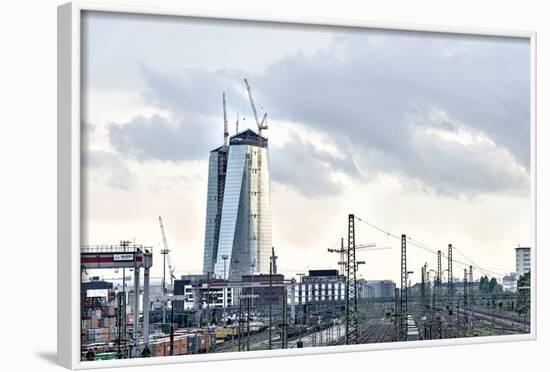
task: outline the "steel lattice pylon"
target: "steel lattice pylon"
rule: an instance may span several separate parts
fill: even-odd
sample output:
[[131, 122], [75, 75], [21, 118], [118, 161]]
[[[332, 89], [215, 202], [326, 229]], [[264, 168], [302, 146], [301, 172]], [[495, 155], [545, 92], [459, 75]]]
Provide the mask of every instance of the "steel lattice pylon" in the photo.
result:
[[449, 306], [452, 306], [452, 302], [454, 294], [453, 273], [453, 262], [452, 255], [453, 253], [452, 244], [448, 244], [448, 280], [447, 284], [448, 288], [448, 302]]
[[465, 309], [468, 303], [468, 272], [466, 268], [464, 270], [463, 288], [464, 304]]
[[126, 331], [126, 299], [125, 301], [126, 292], [118, 292], [117, 295], [117, 307], [116, 311], [117, 333], [117, 358], [122, 359], [128, 357], [128, 343]]
[[469, 302], [471, 306], [473, 303], [473, 267], [471, 264], [469, 267], [469, 286], [468, 290], [469, 294]]
[[400, 307], [401, 329], [401, 338], [405, 340], [407, 333], [407, 316], [408, 310], [407, 277], [407, 266], [406, 243], [406, 236], [404, 233], [401, 237], [401, 286]]
[[420, 303], [422, 306], [422, 312], [423, 314], [426, 310], [426, 265], [425, 265], [420, 268], [421, 277], [420, 280]]
[[356, 344], [358, 341], [358, 330], [357, 307], [357, 297], [356, 276], [357, 266], [356, 262], [355, 235], [355, 219], [354, 214], [349, 214], [348, 219], [348, 238], [347, 261], [347, 279], [346, 302], [346, 344]]
[[438, 300], [437, 305], [441, 307], [442, 295], [441, 287], [442, 279], [442, 273], [441, 250], [438, 250], [437, 255], [437, 296]]

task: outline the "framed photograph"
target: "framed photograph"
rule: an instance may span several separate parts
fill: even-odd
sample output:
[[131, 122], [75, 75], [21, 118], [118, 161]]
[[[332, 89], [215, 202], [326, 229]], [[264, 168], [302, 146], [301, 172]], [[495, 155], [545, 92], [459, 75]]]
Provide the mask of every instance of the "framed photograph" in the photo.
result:
[[474, 343], [530, 340], [536, 338], [536, 165], [535, 80], [536, 39], [534, 32], [448, 28], [342, 20], [231, 14], [74, 2], [58, 7], [58, 363], [76, 369], [360, 351]]

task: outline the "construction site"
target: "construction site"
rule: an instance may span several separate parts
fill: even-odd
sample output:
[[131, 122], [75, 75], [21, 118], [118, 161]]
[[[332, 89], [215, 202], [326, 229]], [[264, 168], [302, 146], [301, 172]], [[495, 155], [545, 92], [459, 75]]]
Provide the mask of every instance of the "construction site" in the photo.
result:
[[[81, 250], [81, 360], [98, 360], [333, 346], [342, 345], [403, 342], [521, 334], [530, 333], [530, 247], [515, 247], [516, 271], [511, 278], [476, 264], [477, 257], [469, 258], [450, 241], [446, 247], [434, 248], [400, 232], [392, 232], [351, 211], [340, 217], [346, 220], [347, 231], [342, 231], [338, 246], [319, 247], [318, 254], [335, 256], [332, 268], [307, 269], [286, 277], [279, 268], [289, 263], [279, 261], [272, 241], [270, 179], [268, 164], [267, 113], [261, 114], [256, 106], [249, 83], [244, 79], [257, 130], [238, 130], [238, 118], [235, 135], [229, 136], [225, 94], [222, 95], [224, 126], [223, 144], [210, 152], [204, 235], [203, 271], [198, 274], [175, 276], [175, 264], [182, 268], [186, 263], [172, 262], [170, 252], [176, 248], [169, 245], [162, 217], [158, 217], [159, 233], [162, 238], [161, 257], [153, 256], [154, 247], [125, 240], [105, 245], [82, 245]], [[388, 263], [393, 271], [387, 277], [399, 276], [399, 283], [389, 279], [373, 280], [360, 278], [358, 271], [366, 262], [361, 253], [372, 251], [399, 249], [399, 261]], [[394, 243], [386, 246], [363, 242], [369, 231], [381, 233]], [[409, 258], [421, 255], [431, 258], [419, 267], [411, 267]], [[151, 279], [152, 266], [162, 267], [162, 279]], [[114, 278], [106, 279], [96, 275], [102, 270], [113, 274]], [[197, 222], [197, 230], [204, 227]]]

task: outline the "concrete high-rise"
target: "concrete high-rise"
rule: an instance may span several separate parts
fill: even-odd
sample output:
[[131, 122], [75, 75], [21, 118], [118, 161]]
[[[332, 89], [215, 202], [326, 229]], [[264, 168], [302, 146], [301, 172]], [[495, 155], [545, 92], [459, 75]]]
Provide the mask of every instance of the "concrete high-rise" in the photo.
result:
[[210, 154], [203, 269], [204, 273], [213, 272], [218, 277], [239, 281], [243, 275], [269, 272], [269, 258], [272, 244], [270, 178], [268, 154], [268, 139], [249, 129], [248, 129], [230, 138], [229, 145], [213, 150]]
[[531, 268], [531, 252], [530, 247], [515, 247], [516, 255], [516, 273], [521, 276], [528, 272], [530, 272]]

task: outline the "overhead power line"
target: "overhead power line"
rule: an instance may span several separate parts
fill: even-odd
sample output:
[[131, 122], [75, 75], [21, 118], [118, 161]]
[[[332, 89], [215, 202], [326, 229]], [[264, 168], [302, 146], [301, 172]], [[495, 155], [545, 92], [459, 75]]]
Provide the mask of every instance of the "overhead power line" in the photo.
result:
[[[496, 276], [503, 277], [505, 274], [500, 273], [490, 270], [484, 268], [478, 265], [472, 260], [454, 246], [452, 247], [465, 258], [469, 263], [464, 262], [460, 260], [453, 258], [452, 261], [467, 268], [471, 265], [478, 271], [488, 276], [492, 274]], [[355, 219], [384, 234], [397, 240], [401, 240], [401, 237], [398, 235], [390, 232], [368, 221], [357, 216], [355, 216]], [[410, 244], [414, 246], [437, 256], [438, 250], [431, 247], [417, 240], [412, 238], [411, 236], [407, 236], [407, 240]], [[442, 257], [449, 258], [446, 254], [442, 252]]]

